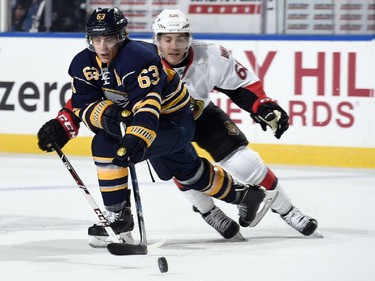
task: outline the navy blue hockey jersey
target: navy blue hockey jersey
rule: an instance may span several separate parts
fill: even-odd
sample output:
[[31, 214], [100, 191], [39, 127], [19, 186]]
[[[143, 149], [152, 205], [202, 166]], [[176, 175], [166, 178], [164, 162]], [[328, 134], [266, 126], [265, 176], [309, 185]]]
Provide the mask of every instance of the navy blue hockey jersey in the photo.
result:
[[115, 58], [107, 65], [100, 61], [95, 52], [85, 49], [76, 55], [69, 68], [69, 74], [72, 78], [72, 104], [73, 110], [91, 130], [95, 131], [100, 128], [98, 124], [100, 117], [95, 114], [99, 110], [93, 110], [93, 105], [97, 106], [98, 101], [103, 101], [100, 106], [106, 102], [119, 104], [124, 108], [130, 110], [133, 114], [132, 126], [145, 128], [151, 135], [156, 136], [160, 115], [166, 115], [173, 120], [181, 114], [191, 114], [189, 107], [190, 97], [184, 85], [174, 71], [163, 67], [157, 48], [154, 44], [127, 39]]

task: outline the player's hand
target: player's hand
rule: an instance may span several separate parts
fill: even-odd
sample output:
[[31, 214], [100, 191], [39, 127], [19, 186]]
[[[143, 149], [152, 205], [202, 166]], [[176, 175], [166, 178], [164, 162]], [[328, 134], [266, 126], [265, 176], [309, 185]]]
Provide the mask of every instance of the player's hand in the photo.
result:
[[146, 152], [147, 148], [146, 142], [142, 139], [134, 135], [130, 134], [127, 134], [121, 139], [120, 144], [116, 148], [116, 155], [113, 161], [113, 164], [124, 167], [128, 167], [130, 162], [131, 163], [135, 164], [143, 160]]
[[270, 99], [266, 99], [263, 103], [261, 102], [258, 108], [256, 113], [251, 113], [251, 116], [255, 122], [259, 123], [263, 130], [263, 131], [267, 131], [267, 126], [271, 128], [275, 137], [279, 140], [282, 135], [289, 127], [289, 117], [287, 113], [274, 101]]
[[53, 151], [52, 142], [56, 142], [60, 148], [64, 147], [69, 140], [77, 136], [79, 130], [80, 124], [80, 120], [74, 113], [67, 109], [63, 109], [59, 111], [57, 118], [47, 121], [39, 130], [37, 134], [38, 140], [38, 145], [41, 150], [49, 152]]
[[116, 137], [120, 137], [120, 139], [123, 135], [122, 130], [126, 129], [125, 128], [121, 128], [121, 126], [130, 124], [130, 123], [132, 119], [132, 113], [128, 110], [126, 110], [119, 105], [117, 104], [113, 104], [109, 106], [108, 106], [103, 113], [101, 122], [104, 130], [108, 132], [110, 134]]

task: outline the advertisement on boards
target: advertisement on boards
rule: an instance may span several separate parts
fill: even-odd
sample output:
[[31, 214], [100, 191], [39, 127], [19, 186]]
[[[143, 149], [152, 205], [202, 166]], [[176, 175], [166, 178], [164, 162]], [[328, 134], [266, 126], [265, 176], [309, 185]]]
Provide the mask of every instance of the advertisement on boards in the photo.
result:
[[[374, 42], [334, 42], [274, 41], [252, 41], [218, 40], [217, 43], [228, 49], [238, 61], [240, 67], [251, 68], [256, 72], [263, 83], [267, 95], [275, 99], [290, 115], [290, 130], [276, 143], [298, 145], [315, 145], [345, 147], [375, 147], [375, 116], [373, 112], [375, 105], [373, 72], [375, 68]], [[70, 79], [67, 72], [70, 62], [75, 54], [86, 47], [84, 38], [8, 38], [1, 38], [1, 46], [0, 59], [6, 67], [0, 78], [0, 134], [35, 134], [42, 124], [55, 116], [57, 112], [71, 96]], [[212, 100], [226, 111], [227, 113], [246, 134], [252, 143], [275, 143], [275, 139], [270, 132], [264, 133], [258, 125], [254, 124], [248, 113], [240, 110], [222, 93], [212, 93]], [[92, 135], [83, 125], [80, 136]]]

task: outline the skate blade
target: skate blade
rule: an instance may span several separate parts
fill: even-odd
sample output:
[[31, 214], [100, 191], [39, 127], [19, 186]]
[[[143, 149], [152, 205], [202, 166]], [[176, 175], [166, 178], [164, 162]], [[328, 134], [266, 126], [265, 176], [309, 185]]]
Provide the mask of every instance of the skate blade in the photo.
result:
[[250, 227], [255, 227], [262, 219], [267, 212], [271, 207], [272, 204], [276, 198], [278, 194], [278, 191], [276, 190], [268, 190], [270, 191], [266, 191], [266, 195], [262, 202], [260, 207], [257, 213], [255, 218], [249, 226]]
[[161, 240], [152, 244], [148, 245], [148, 249], [151, 250], [158, 248], [165, 244], [167, 241], [167, 239], [162, 239], [164, 240]]
[[309, 237], [314, 238], [324, 238], [324, 237], [320, 231], [319, 230], [315, 230]]
[[236, 235], [229, 239], [229, 241], [237, 242], [246, 241], [247, 241], [245, 237], [244, 237], [239, 231]]
[[[106, 248], [108, 244], [113, 243], [114, 243], [113, 239], [111, 237], [107, 236], [89, 236], [89, 240], [88, 243], [90, 247], [95, 248]], [[116, 236], [119, 241], [118, 243], [129, 244], [134, 244], [134, 240], [132, 235], [131, 232], [125, 232], [127, 233], [122, 233]]]
[[[111, 243], [115, 243], [111, 240], [107, 240], [105, 241], [89, 239], [89, 241], [88, 243], [90, 247], [95, 248], [105, 248]], [[127, 241], [120, 240], [120, 243], [133, 245], [134, 243], [135, 242]]]

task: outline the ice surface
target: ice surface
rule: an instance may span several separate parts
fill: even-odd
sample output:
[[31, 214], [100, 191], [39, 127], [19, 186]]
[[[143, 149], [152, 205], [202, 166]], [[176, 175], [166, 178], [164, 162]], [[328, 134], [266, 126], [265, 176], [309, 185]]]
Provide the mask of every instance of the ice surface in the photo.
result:
[[[306, 238], [288, 226], [275, 213], [268, 213], [256, 228], [242, 228], [241, 232], [248, 241], [242, 242], [225, 241], [193, 211], [190, 204], [171, 182], [152, 183], [145, 163], [137, 164], [137, 169], [148, 240], [151, 244], [167, 238], [164, 246], [151, 250], [147, 256], [113, 256], [104, 249], [91, 249], [87, 243], [87, 227], [98, 220], [67, 170], [57, 156], [53, 153], [46, 155], [32, 155], [0, 154], [0, 281], [84, 281], [151, 280], [196, 281], [202, 280], [209, 281], [239, 280], [318, 281], [375, 280], [375, 170], [282, 166], [271, 166], [294, 204], [304, 212], [318, 219], [323, 239]], [[103, 205], [96, 184], [96, 173], [90, 157], [68, 157], [99, 205]], [[169, 273], [159, 273], [157, 258], [165, 255], [169, 264]], [[237, 206], [216, 202], [232, 218], [237, 218]]]

